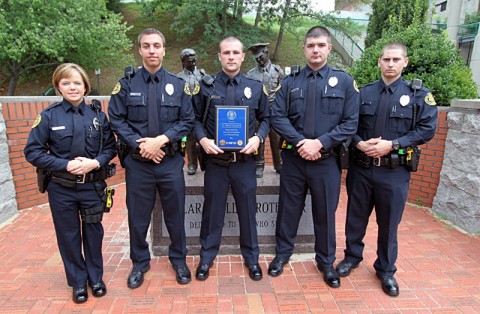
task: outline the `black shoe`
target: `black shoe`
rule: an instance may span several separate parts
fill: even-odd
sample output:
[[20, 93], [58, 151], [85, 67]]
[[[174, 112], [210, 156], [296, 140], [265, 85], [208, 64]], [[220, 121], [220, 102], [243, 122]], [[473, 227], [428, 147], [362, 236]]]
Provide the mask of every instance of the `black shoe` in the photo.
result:
[[382, 288], [385, 294], [389, 295], [394, 297], [399, 295], [399, 286], [396, 280], [393, 276], [387, 275], [382, 275], [378, 273], [377, 272], [376, 276], [380, 279]]
[[259, 264], [258, 263], [256, 264], [249, 265], [245, 264], [245, 265], [249, 270], [249, 276], [252, 280], [257, 281], [261, 280], [263, 277], [262, 270]]
[[317, 268], [319, 271], [323, 273], [323, 279], [325, 283], [329, 286], [333, 288], [339, 288], [340, 286], [340, 278], [339, 276], [333, 267], [334, 266], [330, 266], [324, 267], [317, 263]]
[[263, 172], [264, 170], [260, 168], [257, 168], [256, 171], [256, 177], [258, 178], [262, 178], [263, 176]]
[[176, 277], [177, 283], [182, 284], [188, 284], [191, 280], [191, 273], [187, 265], [185, 264], [181, 265], [173, 265], [173, 267], [176, 272]]
[[278, 174], [280, 174], [282, 167], [282, 165], [281, 165], [277, 167], [273, 167], [275, 168], [275, 172]]
[[273, 277], [276, 277], [282, 274], [284, 265], [288, 263], [288, 261], [285, 261], [275, 257], [270, 264], [268, 270], [268, 274]]
[[127, 284], [129, 288], [134, 289], [139, 287], [143, 284], [144, 278], [144, 273], [148, 272], [150, 270], [150, 266], [148, 265], [147, 267], [142, 270], [134, 269], [131, 272], [128, 278]]
[[87, 287], [85, 286], [86, 287], [74, 288], [73, 287], [72, 299], [74, 303], [79, 304], [86, 302], [88, 300], [88, 296]]
[[196, 173], [196, 169], [197, 169], [196, 165], [192, 164], [189, 164], [188, 167], [187, 174], [190, 175], [195, 175]]
[[213, 263], [207, 264], [203, 263], [205, 264], [200, 263], [197, 268], [196, 273], [196, 279], [201, 281], [206, 280], [209, 276], [209, 270], [211, 266], [212, 268]]
[[360, 264], [355, 264], [351, 262], [344, 259], [337, 265], [336, 270], [336, 271], [340, 277], [345, 277], [349, 276], [352, 270], [353, 269], [358, 267], [359, 265]]
[[95, 297], [100, 297], [104, 296], [107, 292], [107, 289], [105, 284], [102, 279], [101, 281], [91, 285], [92, 291], [92, 295]]

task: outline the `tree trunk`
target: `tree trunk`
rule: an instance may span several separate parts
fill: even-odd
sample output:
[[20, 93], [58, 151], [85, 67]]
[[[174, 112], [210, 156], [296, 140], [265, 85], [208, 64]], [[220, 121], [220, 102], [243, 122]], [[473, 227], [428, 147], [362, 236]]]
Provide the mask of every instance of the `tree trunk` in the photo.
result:
[[279, 32], [273, 56], [272, 61], [274, 61], [278, 60], [278, 56], [280, 48], [282, 42], [285, 29], [285, 25], [287, 21], [291, 2], [291, 0], [286, 0], [283, 15], [280, 24]]
[[241, 22], [243, 18], [243, 9], [244, 11], [243, 4], [244, 0], [239, 0], [235, 3], [237, 3], [236, 17], [237, 21]]
[[254, 26], [254, 28], [258, 28], [259, 23], [261, 18], [261, 14], [263, 7], [263, 0], [259, 0], [257, 8], [256, 16]]
[[18, 74], [13, 74], [10, 79], [8, 89], [7, 95], [10, 96], [14, 96], [18, 80]]

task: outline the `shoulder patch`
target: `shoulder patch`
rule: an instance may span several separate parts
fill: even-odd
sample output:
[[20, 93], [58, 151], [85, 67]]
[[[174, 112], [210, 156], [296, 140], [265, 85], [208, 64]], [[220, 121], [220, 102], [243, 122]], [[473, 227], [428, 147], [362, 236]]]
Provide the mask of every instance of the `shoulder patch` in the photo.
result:
[[34, 122], [33, 126], [32, 124], [32, 129], [39, 125], [41, 121], [41, 115], [39, 114]]
[[430, 91], [425, 97], [424, 99], [425, 103], [431, 106], [435, 106], [436, 104], [436, 103]]
[[353, 81], [353, 85], [354, 89], [358, 92], [356, 93], [359, 93], [359, 89], [357, 84], [355, 80]]
[[114, 95], [118, 93], [121, 89], [121, 85], [120, 82], [117, 82], [117, 83], [114, 88], [111, 94]]
[[185, 82], [184, 86], [184, 90], [185, 94], [189, 95], [190, 97], [192, 94], [188, 85], [189, 84]]
[[268, 96], [268, 92], [265, 85], [263, 85], [263, 90], [264, 94]]

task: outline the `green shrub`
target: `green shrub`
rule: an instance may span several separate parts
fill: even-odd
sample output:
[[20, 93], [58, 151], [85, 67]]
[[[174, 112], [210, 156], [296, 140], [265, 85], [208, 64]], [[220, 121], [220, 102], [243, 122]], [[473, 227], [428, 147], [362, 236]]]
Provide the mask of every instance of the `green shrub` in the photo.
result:
[[403, 72], [403, 77], [410, 82], [414, 77], [423, 80], [423, 85], [430, 89], [438, 105], [449, 106], [452, 99], [469, 99], [478, 97], [477, 87], [472, 78], [471, 70], [465, 66], [464, 61], [459, 55], [457, 50], [445, 32], [438, 34], [433, 34], [427, 26], [413, 24], [400, 31], [393, 30], [388, 32], [372, 46], [366, 49], [362, 56], [349, 71], [355, 78], [360, 86], [382, 78], [377, 63], [381, 50], [386, 43], [394, 41], [402, 42], [407, 47], [409, 63]]

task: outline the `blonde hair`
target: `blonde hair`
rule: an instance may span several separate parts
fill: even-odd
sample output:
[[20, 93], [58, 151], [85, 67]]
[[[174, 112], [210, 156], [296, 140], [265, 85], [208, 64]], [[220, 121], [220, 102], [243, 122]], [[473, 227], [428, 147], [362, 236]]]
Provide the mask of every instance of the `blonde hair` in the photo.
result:
[[73, 72], [77, 72], [82, 78], [83, 82], [85, 86], [85, 95], [88, 95], [91, 89], [90, 81], [86, 72], [82, 67], [76, 64], [72, 63], [65, 63], [58, 66], [53, 73], [52, 78], [52, 84], [56, 91], [57, 95], [61, 95], [58, 86], [61, 79], [71, 77]]

